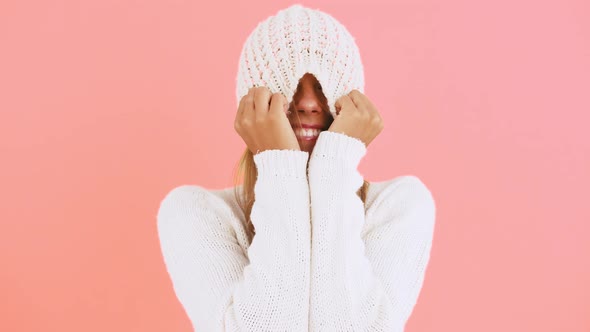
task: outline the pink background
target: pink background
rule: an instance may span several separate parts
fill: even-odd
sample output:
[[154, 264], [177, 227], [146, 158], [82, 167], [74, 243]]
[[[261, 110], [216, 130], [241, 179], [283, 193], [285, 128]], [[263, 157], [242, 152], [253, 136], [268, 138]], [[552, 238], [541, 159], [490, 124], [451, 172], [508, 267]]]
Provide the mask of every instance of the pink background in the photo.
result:
[[[231, 186], [232, 173], [244, 145], [233, 129], [236, 71], [241, 44], [258, 22], [293, 3], [285, 1], [210, 2], [192, 1], [0, 1], [0, 148], [1, 152], [0, 291], [0, 331], [191, 331], [190, 323], [175, 296], [161, 256], [155, 218], [160, 201], [169, 190], [181, 184], [197, 184], [212, 188]], [[302, 1], [304, 5], [329, 12], [346, 26], [356, 38], [366, 70], [366, 93], [379, 108], [386, 127], [371, 145], [359, 169], [372, 182], [407, 174], [418, 175], [432, 191], [437, 204], [437, 223], [431, 260], [422, 292], [406, 331], [590, 331], [590, 214], [588, 189], [590, 185], [590, 1], [565, 1], [383, 1], [366, 0], [354, 2]]]

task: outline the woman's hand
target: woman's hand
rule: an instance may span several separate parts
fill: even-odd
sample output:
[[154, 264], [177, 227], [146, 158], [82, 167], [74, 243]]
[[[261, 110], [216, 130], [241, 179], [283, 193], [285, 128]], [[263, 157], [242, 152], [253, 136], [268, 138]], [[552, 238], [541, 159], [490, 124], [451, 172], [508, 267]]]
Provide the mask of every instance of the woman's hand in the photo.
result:
[[371, 143], [374, 138], [381, 132], [384, 126], [383, 122], [376, 108], [366, 96], [357, 90], [352, 90], [349, 94], [343, 96], [336, 101], [335, 106], [337, 113], [336, 117], [328, 130], [331, 131], [345, 134], [351, 137], [359, 139], [367, 146]]
[[263, 151], [275, 149], [282, 150], [301, 150], [294, 132], [287, 117], [286, 113], [288, 106], [287, 101], [285, 96], [279, 93], [271, 94], [270, 90], [266, 87], [255, 87], [249, 89], [248, 94], [241, 98], [233, 127], [242, 138], [252, 153], [256, 154]]

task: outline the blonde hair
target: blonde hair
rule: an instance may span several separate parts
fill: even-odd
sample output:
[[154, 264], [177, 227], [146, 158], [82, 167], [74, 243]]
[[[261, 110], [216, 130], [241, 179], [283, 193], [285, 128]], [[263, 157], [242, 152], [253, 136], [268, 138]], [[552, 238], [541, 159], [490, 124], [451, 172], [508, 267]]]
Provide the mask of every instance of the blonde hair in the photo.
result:
[[[255, 200], [254, 193], [254, 188], [257, 177], [257, 170], [253, 158], [253, 154], [247, 147], [246, 149], [237, 165], [237, 170], [234, 174], [234, 184], [235, 182], [234, 193], [235, 197], [246, 218], [246, 227], [249, 240], [250, 242], [255, 234], [255, 230], [250, 218], [250, 214]], [[370, 184], [366, 179], [357, 192], [364, 205]], [[239, 185], [241, 177], [243, 179], [241, 191]]]

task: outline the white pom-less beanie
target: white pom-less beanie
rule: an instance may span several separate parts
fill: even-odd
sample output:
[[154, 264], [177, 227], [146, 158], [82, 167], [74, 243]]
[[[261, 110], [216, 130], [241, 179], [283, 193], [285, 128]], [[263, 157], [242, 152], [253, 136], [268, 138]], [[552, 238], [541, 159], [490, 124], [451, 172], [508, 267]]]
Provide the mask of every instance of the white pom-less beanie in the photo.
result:
[[322, 86], [322, 90], [327, 99], [332, 117], [336, 117], [335, 103], [337, 99], [355, 89], [364, 93], [364, 74], [359, 50], [352, 36], [342, 24], [328, 14], [296, 4], [282, 10], [258, 24], [245, 41], [240, 57], [238, 70], [236, 91], [238, 103], [251, 87], [267, 86], [272, 93], [283, 93], [290, 104], [302, 76], [308, 72], [314, 75]]

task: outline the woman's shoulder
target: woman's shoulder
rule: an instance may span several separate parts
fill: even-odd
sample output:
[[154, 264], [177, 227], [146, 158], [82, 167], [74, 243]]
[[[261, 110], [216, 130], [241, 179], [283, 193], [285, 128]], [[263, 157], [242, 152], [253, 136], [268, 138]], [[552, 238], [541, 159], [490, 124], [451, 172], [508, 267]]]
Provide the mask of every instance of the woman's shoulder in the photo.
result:
[[185, 184], [173, 188], [166, 193], [160, 203], [158, 214], [158, 221], [180, 219], [177, 217], [187, 217], [184, 219], [197, 218], [202, 215], [214, 214], [223, 220], [227, 220], [231, 223], [243, 219], [243, 214], [235, 197], [234, 192], [235, 187], [231, 187], [219, 189], [212, 189], [197, 185], [191, 185]]
[[370, 182], [365, 203], [368, 219], [374, 218], [380, 216], [391, 217], [417, 213], [425, 216], [427, 220], [433, 220], [435, 212], [435, 201], [432, 192], [422, 179], [414, 175], [403, 175], [387, 180], [374, 182]]
[[194, 185], [184, 184], [185, 185], [180, 185], [173, 188], [166, 193], [161, 201], [160, 205], [170, 205], [187, 204], [204, 206], [220, 204], [222, 203], [231, 208], [238, 205], [234, 192], [237, 187], [229, 187], [218, 189], [213, 189], [198, 185]]
[[395, 191], [402, 191], [419, 192], [428, 196], [432, 196], [430, 190], [420, 177], [413, 175], [401, 175], [390, 179], [379, 181], [371, 181], [369, 187], [367, 194], [367, 201], [373, 201], [384, 195], [390, 194]]

